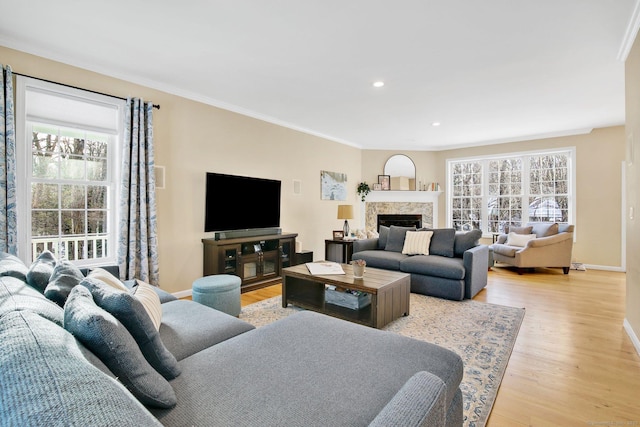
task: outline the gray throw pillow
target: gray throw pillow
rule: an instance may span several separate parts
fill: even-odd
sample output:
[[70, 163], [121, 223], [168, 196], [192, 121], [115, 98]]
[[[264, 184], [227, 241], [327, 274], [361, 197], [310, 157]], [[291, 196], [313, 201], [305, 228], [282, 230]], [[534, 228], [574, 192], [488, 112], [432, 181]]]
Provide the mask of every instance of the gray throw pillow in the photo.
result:
[[532, 232], [533, 227], [531, 226], [521, 226], [523, 227], [515, 226], [506, 226], [505, 229], [505, 234], [510, 234], [508, 233], [513, 232], [517, 234], [531, 234]]
[[28, 269], [22, 260], [15, 256], [4, 252], [0, 252], [0, 276], [9, 276], [17, 278], [21, 280], [26, 283], [26, 276], [28, 272]]
[[532, 233], [536, 235], [537, 238], [550, 236], [558, 234], [559, 228], [557, 223], [535, 223], [531, 224], [532, 228]]
[[170, 384], [148, 364], [135, 341], [124, 326], [113, 316], [96, 305], [89, 290], [82, 286], [73, 288], [66, 302], [64, 312], [64, 327], [70, 332], [84, 345], [102, 360], [102, 361], [132, 394], [143, 404], [161, 408], [172, 408], [177, 402], [176, 396]]
[[431, 239], [429, 250], [429, 255], [437, 255], [447, 257], [454, 257], [454, 253], [455, 229], [451, 228], [439, 229], [433, 229], [425, 228], [420, 230], [433, 231], [433, 235]]
[[[150, 365], [164, 377], [169, 380], [178, 377], [181, 372], [176, 359], [164, 346], [159, 333], [141, 302], [130, 293], [118, 290], [93, 277], [86, 277], [79, 283], [90, 291], [96, 304], [119, 320], [126, 328], [139, 346], [141, 352]], [[134, 286], [132, 293], [136, 291]]]
[[56, 260], [53, 254], [49, 251], [45, 250], [35, 260], [30, 267], [25, 279], [29, 285], [43, 293], [47, 286], [53, 273], [56, 264]]
[[380, 226], [379, 231], [378, 245], [378, 249], [385, 249], [387, 242], [390, 229], [386, 226]]
[[479, 244], [479, 240], [482, 236], [482, 232], [478, 229], [474, 229], [466, 232], [456, 232], [454, 244], [454, 255], [457, 257], [462, 257], [465, 251], [474, 247]]
[[24, 282], [14, 277], [0, 277], [0, 318], [13, 311], [26, 311], [35, 313], [50, 321], [62, 326], [63, 320], [63, 310], [55, 303], [44, 297], [41, 292], [31, 286], [27, 286]]
[[69, 261], [63, 260], [58, 262], [54, 268], [49, 284], [45, 287], [44, 295], [49, 299], [55, 302], [63, 308], [67, 298], [74, 287], [77, 286], [84, 277], [81, 270]]
[[385, 248], [386, 251], [402, 252], [407, 231], [414, 231], [417, 229], [414, 227], [403, 227], [391, 225], [389, 229], [389, 234]]

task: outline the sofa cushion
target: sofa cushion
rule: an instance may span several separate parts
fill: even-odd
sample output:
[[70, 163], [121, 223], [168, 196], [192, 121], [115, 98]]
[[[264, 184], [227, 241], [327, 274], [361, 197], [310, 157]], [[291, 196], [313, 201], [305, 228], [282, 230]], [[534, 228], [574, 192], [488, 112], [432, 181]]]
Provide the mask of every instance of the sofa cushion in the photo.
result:
[[454, 246], [454, 256], [459, 257], [463, 256], [464, 252], [478, 245], [479, 244], [479, 240], [482, 236], [482, 232], [477, 229], [466, 231], [467, 232], [457, 231], [455, 235]]
[[532, 233], [536, 235], [538, 238], [542, 237], [546, 237], [558, 234], [559, 227], [557, 223], [529, 223], [532, 227]]
[[454, 256], [455, 229], [451, 228], [437, 229], [431, 229], [425, 228], [420, 230], [434, 231], [432, 236], [429, 250], [429, 254], [450, 257]]
[[[423, 371], [431, 372], [445, 382], [445, 402], [450, 403], [458, 392], [463, 373], [463, 365], [459, 355], [440, 346], [349, 322], [309, 311], [303, 311], [203, 350], [180, 362], [184, 372], [180, 377], [172, 381], [179, 401], [189, 403], [185, 405], [178, 404], [172, 411], [151, 410], [164, 425], [211, 425], [214, 419], [221, 425], [259, 426], [367, 426], [414, 374]], [[374, 375], [362, 374], [364, 367], [388, 366], [388, 369], [375, 369]], [[289, 381], [274, 393], [274, 388], [284, 378], [299, 378], [295, 381]], [[222, 392], [201, 393], [202, 389], [210, 389], [212, 383]], [[247, 396], [248, 382], [252, 395], [261, 399], [238, 398]], [[217, 369], [211, 369], [212, 360], [216, 361]], [[348, 360], [354, 363], [337, 363]]]
[[452, 258], [430, 255], [428, 256], [417, 256], [409, 257], [400, 263], [400, 270], [405, 273], [418, 274], [456, 280], [463, 280], [465, 277], [465, 270], [462, 258]]
[[28, 285], [23, 281], [17, 278], [9, 276], [0, 277], [0, 317], [1, 317], [12, 311], [29, 311], [37, 314], [61, 326], [63, 323], [63, 310], [55, 303], [44, 297], [39, 291]]
[[398, 252], [402, 252], [407, 231], [414, 231], [417, 229], [414, 227], [403, 227], [391, 225], [389, 229], [389, 235], [385, 247], [386, 251]]
[[407, 231], [402, 251], [402, 254], [411, 255], [429, 255], [429, 249], [433, 232], [431, 231]]
[[510, 232], [505, 243], [506, 245], [511, 246], [522, 247], [526, 246], [529, 241], [536, 238], [536, 234], [519, 234], [514, 232]]
[[175, 356], [178, 361], [190, 356], [202, 350], [245, 332], [255, 329], [253, 325], [228, 314], [189, 300], [176, 300], [162, 304], [163, 320], [159, 332], [162, 340], [167, 349]]
[[97, 306], [105, 310], [122, 323], [134, 339], [145, 358], [153, 368], [157, 370], [162, 376], [168, 379], [172, 379], [180, 375], [180, 370], [175, 357], [165, 346], [151, 319], [140, 300], [129, 292], [116, 289], [95, 278], [89, 277], [82, 280], [81, 285], [90, 291]]
[[54, 270], [56, 264], [56, 260], [53, 254], [49, 251], [44, 250], [31, 265], [26, 276], [26, 280], [29, 285], [43, 293], [44, 293], [45, 289], [49, 282]]
[[369, 267], [400, 271], [400, 262], [407, 258], [408, 256], [401, 253], [381, 250], [368, 250], [359, 252], [352, 254], [352, 260], [364, 259]]
[[66, 260], [58, 261], [51, 276], [49, 284], [45, 287], [44, 295], [51, 300], [55, 302], [60, 306], [63, 307], [72, 289], [80, 283], [84, 276], [77, 266]]
[[0, 324], [0, 408], [3, 425], [22, 426], [143, 426], [160, 426], [159, 422], [116, 380], [105, 375], [89, 363], [83, 356], [80, 344], [64, 329], [33, 313], [25, 311], [16, 311], [3, 317]]
[[386, 226], [380, 226], [379, 230], [378, 243], [378, 249], [385, 249], [388, 239], [390, 228]]
[[124, 326], [115, 317], [96, 305], [88, 289], [82, 286], [73, 287], [65, 305], [64, 316], [64, 327], [69, 331], [90, 350], [98, 356], [104, 363], [142, 404], [163, 408], [170, 408], [176, 405], [176, 396], [170, 384], [148, 364], [135, 341]]
[[9, 276], [17, 278], [25, 282], [26, 284], [26, 277], [28, 273], [28, 268], [22, 261], [22, 260], [15, 256], [7, 253], [1, 252], [0, 255], [0, 276]]

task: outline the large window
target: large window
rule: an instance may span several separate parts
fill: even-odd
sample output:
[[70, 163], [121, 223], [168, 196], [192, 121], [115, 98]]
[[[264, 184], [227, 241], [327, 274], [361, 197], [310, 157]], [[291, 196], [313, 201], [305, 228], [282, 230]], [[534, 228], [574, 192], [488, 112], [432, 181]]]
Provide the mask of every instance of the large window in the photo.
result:
[[448, 172], [448, 225], [458, 230], [480, 229], [484, 233], [503, 233], [506, 225], [520, 225], [530, 222], [546, 222], [573, 223], [574, 190], [573, 185], [573, 167], [575, 160], [575, 150], [570, 148], [549, 152], [523, 153], [494, 157], [449, 160], [447, 164]]
[[18, 83], [17, 121], [18, 147], [18, 175], [26, 178], [18, 183], [19, 229], [19, 255], [26, 262], [30, 262], [44, 250], [52, 251], [58, 259], [67, 259], [79, 265], [115, 262], [117, 213], [115, 207], [117, 190], [119, 133], [121, 129], [121, 105], [119, 101], [30, 79]]

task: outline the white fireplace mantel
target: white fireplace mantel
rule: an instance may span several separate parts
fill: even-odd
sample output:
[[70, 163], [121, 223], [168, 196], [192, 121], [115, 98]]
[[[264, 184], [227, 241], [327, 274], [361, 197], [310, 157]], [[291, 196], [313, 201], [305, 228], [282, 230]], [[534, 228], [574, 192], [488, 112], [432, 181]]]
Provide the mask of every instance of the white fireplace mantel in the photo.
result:
[[404, 191], [372, 191], [366, 196], [366, 200], [362, 203], [360, 211], [360, 222], [364, 228], [366, 222], [365, 218], [366, 214], [365, 203], [374, 203], [378, 202], [395, 203], [433, 203], [433, 223], [436, 227], [438, 223], [438, 202], [439, 196], [444, 192], [440, 191]]

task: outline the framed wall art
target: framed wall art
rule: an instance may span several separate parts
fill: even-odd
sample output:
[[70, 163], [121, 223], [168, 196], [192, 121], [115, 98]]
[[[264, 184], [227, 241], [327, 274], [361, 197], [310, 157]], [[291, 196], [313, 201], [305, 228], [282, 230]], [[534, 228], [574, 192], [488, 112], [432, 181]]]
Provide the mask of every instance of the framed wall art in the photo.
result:
[[347, 200], [347, 174], [337, 172], [321, 171], [321, 200], [335, 200], [342, 201]]

